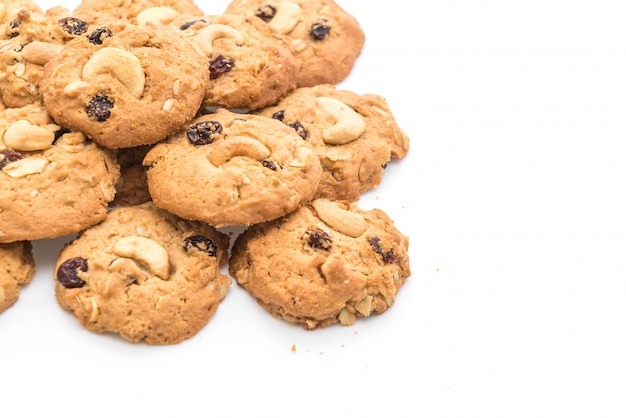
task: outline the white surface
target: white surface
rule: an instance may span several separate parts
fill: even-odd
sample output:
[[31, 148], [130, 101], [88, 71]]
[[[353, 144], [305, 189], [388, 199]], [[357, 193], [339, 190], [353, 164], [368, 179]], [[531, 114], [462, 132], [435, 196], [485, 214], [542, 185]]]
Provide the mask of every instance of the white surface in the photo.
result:
[[[352, 327], [335, 326], [310, 332], [270, 317], [241, 289], [234, 285], [211, 322], [195, 338], [174, 346], [132, 345], [119, 338], [91, 333], [55, 304], [51, 270], [63, 240], [35, 242], [38, 276], [23, 290], [18, 304], [0, 316], [0, 340], [2, 417], [62, 415], [66, 417], [155, 416], [388, 417], [623, 417], [626, 412], [626, 302], [626, 123], [626, 7], [623, 2], [600, 0], [485, 1], [439, 0], [411, 2], [338, 0], [343, 7], [358, 18], [368, 38], [352, 75], [339, 87], [384, 96], [413, 145], [407, 158], [388, 166], [382, 186], [364, 196], [360, 205], [384, 209], [409, 238], [412, 274], [391, 309], [381, 316], [359, 321]], [[228, 1], [209, 1], [200, 4], [208, 15], [222, 13]]]

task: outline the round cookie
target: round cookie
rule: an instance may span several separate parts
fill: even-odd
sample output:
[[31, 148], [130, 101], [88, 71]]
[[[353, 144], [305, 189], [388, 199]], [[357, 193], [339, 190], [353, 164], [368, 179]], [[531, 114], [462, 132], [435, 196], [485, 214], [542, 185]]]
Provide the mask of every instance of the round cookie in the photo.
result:
[[219, 302], [224, 298], [231, 283], [230, 276], [220, 273], [220, 267], [226, 264], [229, 240], [226, 235], [203, 223], [186, 221], [158, 208], [149, 202], [140, 206], [113, 208], [103, 222], [86, 230], [62, 249], [55, 267], [55, 294], [59, 305], [76, 316], [82, 326], [93, 332], [102, 333], [107, 332], [118, 333], [125, 339], [134, 343], [141, 341], [154, 345], [175, 344], [194, 336], [205, 326], [217, 310]]
[[[106, 1], [96, 0], [83, 0], [73, 11], [80, 13], [102, 13], [117, 19], [132, 23], [138, 23], [138, 17], [143, 14], [151, 14], [160, 12], [172, 15], [178, 14], [197, 15], [204, 15], [203, 11], [191, 0], [110, 0]], [[150, 11], [146, 12], [147, 9], [151, 9]]]
[[274, 221], [251, 226], [235, 240], [229, 262], [229, 273], [272, 315], [310, 330], [336, 323], [352, 326], [357, 318], [385, 312], [395, 301], [398, 290], [410, 275], [408, 252], [409, 239], [396, 229], [391, 219], [380, 209], [361, 210], [354, 204], [318, 199], [283, 218]]
[[299, 87], [308, 87], [320, 84], [337, 84], [348, 76], [363, 47], [365, 40], [364, 32], [354, 17], [332, 0], [292, 0], [288, 1], [270, 0], [233, 0], [224, 13], [243, 14], [261, 19], [278, 32], [286, 36], [296, 57], [300, 63], [300, 70], [297, 83]]
[[45, 64], [42, 83], [43, 99], [50, 114], [58, 123], [71, 129], [81, 131], [101, 145], [112, 149], [152, 144], [177, 131], [195, 115], [201, 104], [209, 74], [207, 60], [193, 45], [173, 31], [162, 28], [149, 28], [128, 24], [112, 30], [110, 35], [93, 39], [86, 37], [77, 38], [67, 43], [62, 51]]
[[15, 304], [19, 297], [20, 291], [20, 286], [30, 282], [35, 273], [35, 263], [32, 252], [32, 244], [28, 241], [19, 241], [19, 242], [0, 244], [0, 314]]
[[303, 140], [290, 128], [275, 120], [258, 115], [238, 114], [219, 108], [216, 113], [204, 115], [195, 119], [183, 130], [154, 146], [145, 157], [144, 164], [147, 168], [148, 187], [153, 200], [156, 205], [186, 219], [201, 220], [217, 227], [249, 225], [277, 218], [295, 210], [311, 198], [317, 188], [321, 174], [319, 161], [310, 144]]
[[215, 15], [175, 20], [171, 25], [178, 29], [182, 36], [192, 41], [209, 59], [210, 78], [203, 102], [204, 107], [223, 107], [229, 109], [256, 109], [273, 104], [295, 88], [299, 69], [298, 63], [282, 37], [257, 18], [234, 15]]
[[360, 95], [347, 90], [339, 90], [333, 85], [319, 85], [317, 86], [297, 89], [273, 106], [266, 107], [256, 113], [277, 119], [292, 127], [314, 147], [323, 167], [323, 175], [315, 196], [338, 200], [356, 201], [362, 193], [380, 184], [385, 166], [393, 158], [403, 158], [409, 150], [409, 139], [397, 124], [384, 98], [375, 94]]
[[112, 153], [89, 140], [81, 133], [70, 131], [53, 123], [45, 108], [37, 103], [20, 108], [9, 108], [0, 113], [0, 222], [0, 242], [9, 242], [57, 237], [77, 232], [104, 219], [106, 215], [108, 203], [114, 198], [115, 191], [114, 186], [119, 177], [119, 167]]

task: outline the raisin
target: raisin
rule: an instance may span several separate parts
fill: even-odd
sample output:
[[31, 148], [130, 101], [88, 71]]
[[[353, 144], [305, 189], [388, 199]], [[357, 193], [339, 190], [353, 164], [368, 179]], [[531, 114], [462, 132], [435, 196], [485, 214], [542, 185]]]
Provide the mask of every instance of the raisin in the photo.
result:
[[263, 160], [261, 163], [263, 167], [267, 168], [271, 170], [276, 171], [278, 167], [282, 168], [283, 167], [279, 164], [268, 160]]
[[219, 122], [215, 121], [204, 121], [196, 124], [188, 128], [186, 134], [190, 142], [195, 145], [204, 145], [212, 143], [218, 134], [219, 135], [222, 131], [222, 126]]
[[87, 283], [77, 276], [79, 271], [86, 272], [88, 268], [87, 260], [80, 257], [74, 257], [76, 258], [71, 258], [63, 262], [58, 268], [56, 276], [59, 283], [67, 288], [78, 288], [82, 287]]
[[0, 151], [0, 169], [4, 169], [3, 168], [10, 163], [17, 161], [23, 158], [23, 155], [19, 152], [15, 150], [11, 149], [4, 149]]
[[21, 21], [16, 19], [17, 20], [14, 20], [9, 23], [9, 27], [11, 30], [7, 35], [9, 39], [16, 37], [19, 35], [19, 28], [22, 22]]
[[71, 132], [70, 129], [62, 127], [61, 128], [54, 132], [54, 139], [53, 144], [65, 134]]
[[380, 239], [377, 237], [372, 237], [369, 241], [370, 245], [373, 247], [374, 251], [380, 255], [385, 263], [388, 264], [392, 263], [396, 261], [396, 256], [392, 249], [385, 251], [380, 247]]
[[308, 133], [307, 131], [304, 127], [299, 121], [295, 121], [287, 125], [289, 126], [295, 130], [296, 132], [302, 139], [306, 140], [308, 137]]
[[273, 115], [272, 113], [272, 118], [278, 120], [282, 122], [284, 121], [285, 113], [285, 111], [283, 110], [278, 110], [280, 111], [276, 111]]
[[105, 121], [109, 118], [111, 114], [111, 110], [114, 106], [114, 103], [110, 100], [106, 94], [98, 94], [92, 98], [86, 109], [88, 116], [95, 119], [100, 122]]
[[314, 39], [319, 41], [324, 39], [328, 34], [332, 28], [327, 24], [328, 20], [323, 18], [319, 18], [316, 22], [311, 25], [310, 36]]
[[190, 21], [185, 23], [180, 26], [180, 30], [186, 30], [198, 22], [201, 22], [206, 23], [206, 20], [202, 19], [198, 19], [200, 20], [196, 20]]
[[272, 20], [276, 14], [277, 10], [274, 6], [267, 4], [260, 6], [255, 13], [255, 16], [260, 18], [261, 19], [266, 22], [268, 22]]
[[219, 76], [232, 70], [234, 66], [234, 59], [222, 55], [218, 55], [211, 59], [209, 67], [210, 73], [210, 79], [215, 79], [219, 77]]
[[84, 34], [87, 30], [88, 23], [80, 19], [72, 17], [66, 17], [59, 20], [58, 22], [63, 30], [69, 34], [78, 36]]
[[111, 30], [105, 27], [99, 27], [86, 36], [89, 42], [95, 45], [102, 45], [103, 41], [107, 38], [113, 36], [113, 34]]
[[316, 229], [314, 230], [308, 231], [305, 235], [308, 245], [313, 248], [317, 249], [330, 250], [332, 243], [331, 238], [328, 233], [322, 230]]
[[189, 251], [192, 247], [200, 251], [207, 253], [209, 256], [214, 257], [217, 255], [217, 245], [210, 239], [201, 235], [194, 235], [187, 237], [184, 241], [184, 247], [186, 251]]

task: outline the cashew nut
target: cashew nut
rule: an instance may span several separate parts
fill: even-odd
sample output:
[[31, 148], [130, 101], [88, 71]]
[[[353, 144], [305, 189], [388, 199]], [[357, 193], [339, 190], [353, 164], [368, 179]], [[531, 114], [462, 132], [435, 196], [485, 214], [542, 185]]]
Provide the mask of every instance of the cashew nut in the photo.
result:
[[165, 25], [171, 22], [181, 14], [177, 11], [167, 6], [156, 6], [154, 7], [150, 7], [143, 10], [136, 17], [138, 25], [145, 26], [150, 23], [153, 23]]
[[63, 49], [63, 45], [46, 42], [34, 41], [24, 46], [22, 50], [22, 56], [25, 61], [38, 65], [43, 65], [56, 55]]
[[366, 229], [366, 225], [364, 217], [360, 213], [354, 212], [341, 208], [337, 203], [324, 199], [317, 199], [312, 202], [312, 205], [316, 211], [320, 219], [328, 225], [339, 232], [355, 238], [358, 237], [364, 233]]
[[10, 176], [14, 178], [24, 177], [33, 174], [37, 174], [42, 172], [49, 161], [45, 158], [41, 157], [27, 157], [8, 164], [3, 168], [3, 171]]
[[237, 46], [244, 45], [245, 40], [242, 34], [235, 29], [227, 25], [221, 24], [212, 24], [207, 26], [201, 30], [194, 36], [193, 41], [202, 51], [205, 55], [210, 56], [212, 52], [212, 45], [214, 40], [221, 38], [228, 38], [233, 39]]
[[104, 47], [95, 52], [85, 65], [82, 72], [82, 79], [90, 81], [102, 74], [111, 74], [119, 80], [129, 91], [132, 96], [138, 99], [143, 93], [145, 82], [145, 75], [141, 63], [137, 57], [129, 52], [118, 48], [110, 47]]
[[356, 139], [365, 131], [366, 125], [364, 118], [359, 114], [340, 100], [329, 97], [318, 97], [315, 101], [318, 106], [326, 113], [333, 116], [337, 122], [322, 132], [322, 136], [325, 143], [332, 145], [339, 145], [348, 143]]
[[41, 126], [33, 125], [26, 120], [18, 120], [7, 128], [4, 134], [4, 142], [7, 147], [20, 151], [36, 151], [45, 150], [51, 147], [55, 137], [54, 132]]
[[119, 239], [113, 246], [113, 253], [120, 257], [124, 257], [132, 259], [145, 267], [150, 272], [161, 279], [166, 280], [170, 277], [170, 266], [168, 253], [162, 246], [152, 239], [138, 236], [130, 236]]
[[226, 163], [231, 159], [238, 156], [247, 157], [259, 161], [261, 161], [269, 157], [271, 154], [270, 150], [263, 144], [259, 141], [253, 138], [244, 136], [234, 136], [232, 137], [227, 137], [220, 141], [215, 143], [208, 158], [211, 163], [216, 166], [219, 166]]
[[275, 15], [269, 23], [269, 26], [281, 34], [286, 34], [292, 31], [302, 17], [302, 11], [300, 6], [295, 3], [287, 1], [281, 1], [279, 4]]

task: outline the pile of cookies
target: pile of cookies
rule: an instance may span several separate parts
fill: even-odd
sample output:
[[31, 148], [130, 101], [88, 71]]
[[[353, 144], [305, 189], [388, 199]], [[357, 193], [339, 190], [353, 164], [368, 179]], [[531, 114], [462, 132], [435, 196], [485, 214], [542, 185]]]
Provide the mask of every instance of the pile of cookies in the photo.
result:
[[60, 5], [44, 11], [30, 0], [1, 0], [0, 13], [0, 250], [5, 267], [0, 278], [0, 313], [16, 303], [21, 285], [30, 282], [35, 270], [31, 241], [77, 234], [60, 252], [54, 271], [56, 300], [90, 331], [117, 333], [129, 341], [171, 345], [192, 337], [206, 325], [226, 295], [233, 279], [272, 315], [310, 330], [336, 323], [351, 325], [359, 318], [382, 313], [395, 302], [396, 293], [410, 274], [407, 239], [381, 209], [363, 210], [356, 205], [362, 193], [380, 184], [387, 162], [406, 156], [410, 143], [381, 96], [338, 89], [336, 85], [350, 74], [366, 39], [356, 19], [332, 0], [234, 0], [220, 14], [207, 14], [190, 0], [84, 1], [71, 12]]

